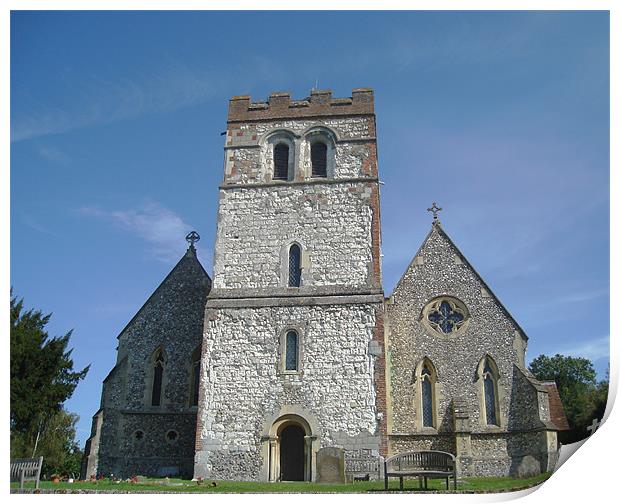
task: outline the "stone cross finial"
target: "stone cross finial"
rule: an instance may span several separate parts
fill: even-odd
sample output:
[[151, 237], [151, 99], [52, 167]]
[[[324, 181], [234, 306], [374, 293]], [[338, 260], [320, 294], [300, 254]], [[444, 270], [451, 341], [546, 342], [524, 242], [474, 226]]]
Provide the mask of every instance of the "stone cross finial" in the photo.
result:
[[442, 211], [442, 208], [437, 206], [436, 202], [433, 202], [432, 206], [426, 210], [429, 212], [432, 212], [433, 214], [433, 223], [438, 222], [438, 218], [437, 213], [440, 211]]
[[591, 435], [594, 434], [600, 425], [599, 420], [595, 418], [594, 418], [591, 425], [586, 428], [588, 429], [586, 430], [591, 431]]
[[195, 231], [191, 231], [191, 232], [187, 234], [185, 238], [188, 243], [190, 244], [190, 248], [194, 249], [194, 243], [200, 240], [200, 235]]

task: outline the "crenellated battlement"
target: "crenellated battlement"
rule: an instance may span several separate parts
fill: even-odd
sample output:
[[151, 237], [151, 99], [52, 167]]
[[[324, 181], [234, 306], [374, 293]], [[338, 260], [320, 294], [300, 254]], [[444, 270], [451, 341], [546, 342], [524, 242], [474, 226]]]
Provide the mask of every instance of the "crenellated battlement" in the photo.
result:
[[374, 97], [372, 88], [357, 88], [352, 90], [352, 96], [347, 98], [332, 98], [332, 90], [312, 90], [310, 97], [300, 100], [291, 100], [290, 93], [286, 92], [272, 92], [267, 102], [252, 102], [250, 95], [235, 96], [231, 98], [229, 104], [228, 123], [235, 122], [255, 121], [288, 118], [300, 118], [320, 116], [374, 115]]

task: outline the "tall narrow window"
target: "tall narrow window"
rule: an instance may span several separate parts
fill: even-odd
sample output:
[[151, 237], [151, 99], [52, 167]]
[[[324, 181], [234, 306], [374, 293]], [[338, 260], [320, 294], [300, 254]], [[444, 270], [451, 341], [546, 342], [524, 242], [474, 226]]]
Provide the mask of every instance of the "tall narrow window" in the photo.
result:
[[198, 406], [199, 390], [200, 370], [200, 366], [201, 348], [197, 347], [192, 354], [191, 363], [190, 391], [190, 406]]
[[164, 365], [164, 359], [162, 350], [160, 348], [157, 352], [155, 357], [153, 373], [153, 380], [151, 402], [151, 406], [161, 406], [161, 399], [163, 379]]
[[312, 177], [321, 177], [323, 178], [327, 177], [327, 146], [322, 142], [314, 142], [311, 146], [311, 155], [312, 173]]
[[497, 415], [496, 386], [496, 378], [489, 361], [488, 356], [485, 361], [482, 377], [483, 377], [484, 395], [486, 418], [487, 425], [493, 425], [498, 426]]
[[285, 371], [298, 371], [298, 335], [296, 331], [291, 330], [286, 333], [285, 347]]
[[288, 287], [299, 287], [301, 280], [301, 250], [298, 244], [292, 244], [289, 250], [289, 268]]
[[274, 172], [273, 179], [278, 180], [288, 180], [289, 151], [289, 147], [283, 143], [278, 143], [274, 148]]
[[423, 426], [426, 427], [434, 427], [433, 409], [433, 386], [431, 373], [427, 365], [424, 365], [421, 375], [422, 406]]

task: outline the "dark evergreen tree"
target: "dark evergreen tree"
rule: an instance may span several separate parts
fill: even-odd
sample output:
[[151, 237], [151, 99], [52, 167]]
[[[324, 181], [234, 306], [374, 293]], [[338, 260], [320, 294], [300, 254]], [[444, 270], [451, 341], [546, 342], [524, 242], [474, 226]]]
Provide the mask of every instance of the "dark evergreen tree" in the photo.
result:
[[[39, 311], [31, 309], [24, 312], [23, 299], [18, 301], [11, 291], [10, 308], [10, 407], [11, 457], [32, 457], [50, 421], [61, 412], [63, 403], [72, 395], [78, 383], [87, 375], [89, 365], [80, 371], [74, 371], [71, 356], [72, 350], [67, 349], [71, 335], [71, 330], [63, 336], [50, 338], [45, 328], [52, 314], [44, 315]], [[71, 442], [75, 432], [71, 436]]]

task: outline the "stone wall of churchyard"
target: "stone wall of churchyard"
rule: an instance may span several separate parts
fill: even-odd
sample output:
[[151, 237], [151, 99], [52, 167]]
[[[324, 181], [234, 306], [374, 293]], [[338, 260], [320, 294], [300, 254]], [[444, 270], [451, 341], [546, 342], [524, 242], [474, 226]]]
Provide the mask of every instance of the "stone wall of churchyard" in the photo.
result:
[[[488, 354], [498, 367], [498, 390], [501, 430], [505, 430], [508, 418], [512, 428], [519, 428], [511, 405], [513, 385], [513, 368], [519, 361], [518, 351], [515, 347], [515, 338], [521, 338], [518, 328], [490, 293], [474, 271], [452, 245], [437, 225], [433, 227], [432, 232], [397, 286], [387, 305], [387, 316], [390, 329], [388, 348], [391, 368], [392, 430], [394, 434], [415, 433], [422, 421], [415, 422], [420, 413], [418, 406], [418, 381], [413, 373], [417, 365], [425, 356], [431, 360], [437, 371], [436, 395], [437, 399], [437, 417], [436, 426], [439, 432], [448, 432], [453, 429], [452, 398], [465, 399], [470, 417], [470, 425], [473, 432], [484, 432], [497, 429], [486, 426], [481, 416], [481, 389], [477, 374], [480, 361]], [[463, 302], [470, 314], [468, 325], [455, 336], [437, 334], [421, 322], [422, 309], [434, 298], [442, 295], [452, 296]], [[525, 427], [536, 414], [520, 419], [520, 426]]]
[[371, 227], [373, 216], [372, 200], [376, 195], [376, 184], [344, 183], [340, 184], [317, 184], [298, 186], [267, 187], [248, 189], [221, 190], [214, 270], [214, 289], [272, 289], [271, 294], [286, 294], [288, 268], [288, 248], [294, 241], [301, 246], [304, 262], [300, 293], [308, 294], [327, 286], [340, 286], [348, 292], [376, 285], [372, 264], [373, 258]]
[[[190, 404], [192, 352], [201, 346], [203, 327], [204, 307], [211, 282], [190, 249], [119, 336], [118, 365], [110, 374], [104, 385], [102, 405], [104, 418], [102, 424], [99, 450], [98, 473], [129, 477], [135, 474], [147, 475], [178, 474], [191, 478], [194, 452], [196, 415], [197, 407]], [[153, 355], [157, 348], [163, 349], [165, 359], [161, 406], [151, 406], [151, 398]], [[176, 432], [167, 437], [169, 431]]]
[[[363, 447], [374, 447], [378, 456], [376, 401], [373, 379], [375, 359], [371, 352], [377, 310], [381, 310], [380, 301], [374, 304], [353, 304], [298, 306], [276, 306], [208, 309], [205, 333], [204, 364], [201, 387], [206, 393], [198, 420], [197, 459], [196, 474], [225, 479], [258, 479], [263, 462], [261, 454], [261, 435], [271, 426], [271, 418], [287, 405], [297, 407], [316, 418], [318, 431], [310, 434], [317, 435], [321, 446], [336, 446], [357, 450]], [[298, 372], [284, 373], [282, 362], [281, 334], [294, 328], [300, 336]]]

